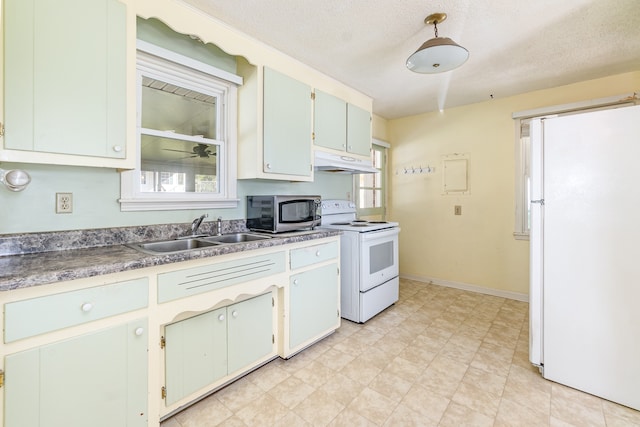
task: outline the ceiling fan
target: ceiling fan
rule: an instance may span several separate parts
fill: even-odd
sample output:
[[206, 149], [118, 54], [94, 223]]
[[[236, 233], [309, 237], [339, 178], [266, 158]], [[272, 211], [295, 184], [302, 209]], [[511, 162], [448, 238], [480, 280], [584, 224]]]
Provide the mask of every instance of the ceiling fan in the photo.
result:
[[211, 156], [216, 156], [217, 153], [210, 150], [210, 145], [198, 143], [193, 147], [192, 151], [188, 151], [171, 149], [163, 149], [163, 150], [190, 154], [189, 158], [194, 158], [198, 157], [201, 158], [208, 158]]

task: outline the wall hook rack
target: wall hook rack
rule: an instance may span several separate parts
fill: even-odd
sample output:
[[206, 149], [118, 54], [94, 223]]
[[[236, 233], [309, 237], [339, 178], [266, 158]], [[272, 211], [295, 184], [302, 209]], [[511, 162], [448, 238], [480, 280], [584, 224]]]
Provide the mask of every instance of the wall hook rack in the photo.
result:
[[407, 167], [403, 167], [399, 169], [396, 169], [395, 175], [403, 174], [427, 174], [435, 172], [435, 167], [428, 165], [424, 167], [421, 164], [417, 167], [413, 166]]

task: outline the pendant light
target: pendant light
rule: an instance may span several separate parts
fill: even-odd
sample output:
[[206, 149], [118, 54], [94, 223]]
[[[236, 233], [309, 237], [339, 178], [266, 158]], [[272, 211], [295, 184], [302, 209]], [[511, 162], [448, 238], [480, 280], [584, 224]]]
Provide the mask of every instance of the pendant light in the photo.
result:
[[406, 65], [409, 70], [419, 73], [438, 73], [450, 71], [462, 65], [469, 58], [469, 52], [463, 47], [459, 45], [449, 38], [443, 37], [438, 37], [438, 32], [437, 25], [445, 20], [447, 16], [445, 13], [435, 13], [426, 17], [424, 21], [426, 25], [434, 25], [435, 31], [435, 37], [423, 43], [418, 50], [407, 59]]

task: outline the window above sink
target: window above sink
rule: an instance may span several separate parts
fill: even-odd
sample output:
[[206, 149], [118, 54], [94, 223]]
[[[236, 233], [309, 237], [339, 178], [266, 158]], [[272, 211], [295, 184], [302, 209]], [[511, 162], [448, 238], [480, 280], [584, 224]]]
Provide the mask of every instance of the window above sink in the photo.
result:
[[236, 191], [236, 113], [238, 80], [232, 81], [226, 80], [228, 73], [209, 65], [139, 40], [137, 60], [137, 169], [121, 173], [121, 211], [192, 209], [236, 207], [238, 202]]

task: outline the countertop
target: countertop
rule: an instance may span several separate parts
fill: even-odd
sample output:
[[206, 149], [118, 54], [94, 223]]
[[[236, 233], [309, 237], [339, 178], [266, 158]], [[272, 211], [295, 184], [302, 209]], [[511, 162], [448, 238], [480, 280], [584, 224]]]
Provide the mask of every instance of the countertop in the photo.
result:
[[125, 271], [227, 254], [312, 240], [339, 235], [340, 231], [318, 229], [320, 230], [286, 233], [275, 235], [270, 239], [248, 242], [219, 245], [169, 254], [150, 255], [124, 245], [115, 245], [77, 249], [72, 249], [4, 256], [0, 256], [0, 292], [70, 280], [96, 276]]

